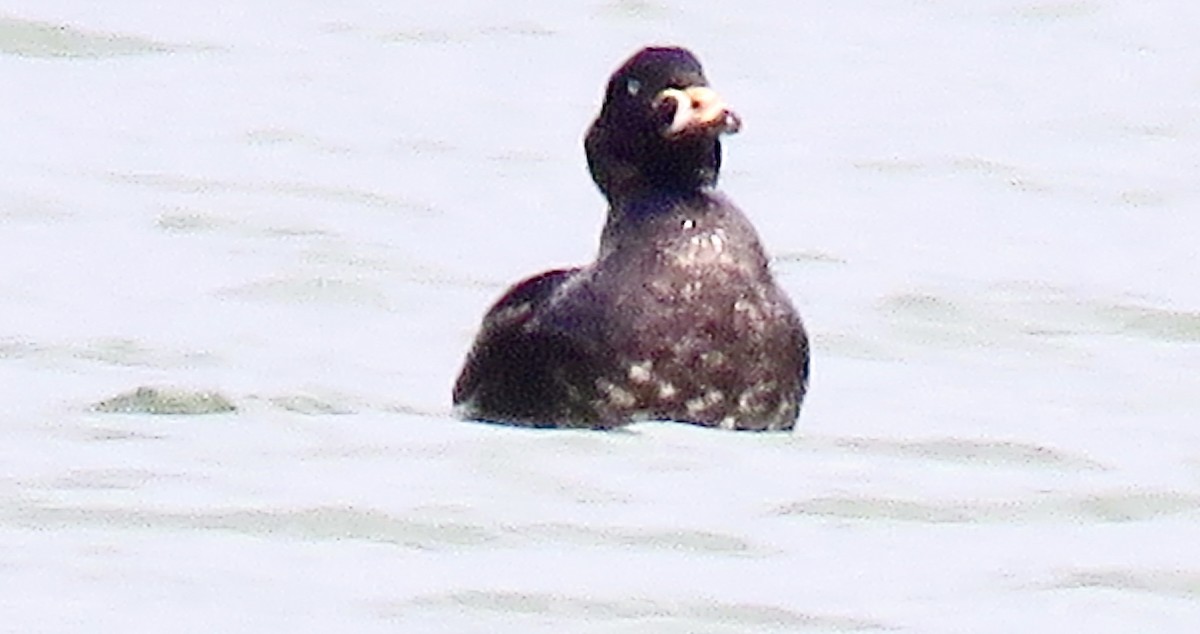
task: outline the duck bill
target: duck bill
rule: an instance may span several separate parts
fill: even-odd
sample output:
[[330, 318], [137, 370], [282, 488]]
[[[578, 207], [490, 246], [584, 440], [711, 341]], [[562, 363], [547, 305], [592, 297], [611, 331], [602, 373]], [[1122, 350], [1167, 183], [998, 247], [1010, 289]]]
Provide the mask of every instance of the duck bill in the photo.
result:
[[670, 88], [662, 91], [656, 97], [654, 103], [656, 107], [664, 107], [668, 104], [675, 106], [671, 120], [663, 129], [662, 133], [665, 138], [673, 138], [699, 132], [706, 132], [712, 134], [737, 133], [741, 127], [741, 120], [725, 103], [715, 91], [705, 86], [695, 86], [684, 89]]

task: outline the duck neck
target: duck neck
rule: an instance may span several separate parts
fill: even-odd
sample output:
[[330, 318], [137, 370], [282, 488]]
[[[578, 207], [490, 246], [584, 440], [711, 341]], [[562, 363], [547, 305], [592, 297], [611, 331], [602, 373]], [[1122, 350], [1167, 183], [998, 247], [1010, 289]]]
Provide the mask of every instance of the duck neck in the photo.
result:
[[721, 162], [721, 146], [716, 137], [704, 136], [679, 140], [668, 140], [655, 133], [626, 136], [608, 134], [607, 127], [598, 121], [589, 133], [585, 144], [589, 167], [593, 180], [614, 208], [639, 198], [669, 195], [685, 197], [716, 186]]
[[681, 231], [688, 231], [713, 223], [713, 214], [722, 215], [712, 187], [703, 186], [684, 190], [661, 189], [629, 197], [609, 197], [610, 204], [604, 228], [601, 235], [599, 252], [601, 256], [626, 249], [637, 251], [646, 246], [654, 247], [655, 242], [647, 242], [648, 237], [673, 235]]

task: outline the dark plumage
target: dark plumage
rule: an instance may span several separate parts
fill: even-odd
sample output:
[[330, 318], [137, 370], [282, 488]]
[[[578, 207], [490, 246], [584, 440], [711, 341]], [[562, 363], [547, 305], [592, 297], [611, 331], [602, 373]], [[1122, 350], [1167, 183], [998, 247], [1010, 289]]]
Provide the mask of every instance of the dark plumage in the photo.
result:
[[807, 386], [809, 357], [807, 337], [798, 315], [772, 277], [758, 235], [739, 209], [715, 189], [721, 162], [720, 134], [737, 132], [741, 122], [709, 87], [697, 58], [682, 48], [646, 48], [634, 55], [610, 78], [601, 112], [587, 134], [585, 145], [591, 175], [610, 205], [596, 261], [584, 267], [546, 272], [515, 285], [489, 311], [454, 389], [453, 400], [464, 417], [522, 425], [608, 428], [637, 420], [662, 419], [745, 430], [788, 430], [794, 426]]

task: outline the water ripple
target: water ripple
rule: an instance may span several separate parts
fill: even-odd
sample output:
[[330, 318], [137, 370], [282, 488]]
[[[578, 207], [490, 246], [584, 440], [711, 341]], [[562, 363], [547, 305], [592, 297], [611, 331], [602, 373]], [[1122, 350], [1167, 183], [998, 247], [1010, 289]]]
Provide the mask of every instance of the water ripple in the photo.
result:
[[[227, 531], [251, 536], [284, 537], [313, 540], [354, 540], [398, 545], [421, 550], [472, 547], [523, 547], [532, 543], [637, 549], [646, 551], [743, 557], [770, 555], [736, 536], [708, 531], [620, 526], [598, 527], [545, 523], [486, 526], [463, 517], [454, 519], [432, 516], [429, 510], [418, 510], [404, 517], [375, 510], [346, 506], [325, 506], [297, 509], [235, 509], [204, 511], [181, 511], [75, 506], [28, 505], [0, 508], [0, 524], [43, 530], [80, 527], [133, 530]], [[137, 488], [148, 475], [121, 471], [114, 474], [85, 474], [86, 488]], [[84, 486], [77, 482], [71, 487]]]
[[98, 402], [92, 408], [95, 412], [106, 413], [168, 415], [195, 415], [234, 413], [237, 409], [230, 399], [221, 393], [210, 391], [200, 391], [183, 388], [143, 386]]
[[1083, 495], [1045, 495], [1037, 498], [987, 501], [962, 500], [931, 502], [869, 496], [835, 496], [814, 498], [783, 505], [775, 511], [782, 516], [810, 516], [862, 520], [886, 520], [935, 524], [1030, 523], [1058, 523], [1135, 522], [1200, 511], [1200, 496], [1181, 492], [1133, 490]]
[[293, 196], [306, 199], [398, 210], [413, 213], [427, 214], [433, 211], [430, 206], [381, 193], [348, 187], [338, 187], [299, 182], [266, 182], [256, 183], [229, 181], [161, 173], [110, 173], [105, 176], [112, 181], [152, 187], [167, 191], [192, 194], [229, 193], [278, 195]]
[[87, 527], [115, 529], [182, 530], [227, 531], [252, 536], [287, 536], [303, 539], [336, 540], [358, 540], [394, 544], [423, 549], [484, 545], [499, 539], [499, 533], [475, 525], [394, 517], [378, 511], [348, 507], [321, 507], [293, 510], [268, 510], [246, 509], [206, 512], [164, 511], [95, 507], [26, 506], [0, 509], [0, 523], [42, 529], [50, 528]]
[[1137, 570], [1115, 569], [1094, 569], [1073, 571], [1063, 575], [1049, 586], [1053, 588], [1069, 589], [1078, 588], [1104, 588], [1117, 590], [1145, 592], [1170, 597], [1179, 597], [1200, 600], [1200, 571], [1192, 570]]
[[588, 546], [604, 545], [627, 548], [631, 547], [649, 550], [736, 556], [767, 555], [749, 542], [733, 535], [708, 531], [677, 529], [650, 529], [627, 527], [598, 527], [564, 524], [536, 524], [527, 526], [514, 527], [513, 532], [531, 540], [559, 543], [576, 543]]
[[1107, 466], [1095, 461], [1038, 445], [1005, 440], [977, 440], [958, 438], [948, 438], [921, 440], [898, 440], [862, 437], [833, 439], [832, 443], [835, 447], [865, 454], [886, 455], [924, 460], [929, 459], [950, 462], [990, 466], [1009, 466], [1050, 468], [1070, 470], [1107, 470]]
[[637, 598], [603, 600], [558, 594], [483, 590], [463, 590], [452, 592], [427, 595], [396, 605], [385, 611], [401, 615], [410, 607], [467, 609], [477, 611], [524, 614], [586, 620], [627, 621], [653, 619], [663, 626], [673, 621], [682, 621], [700, 628], [720, 627], [722, 631], [743, 631], [747, 628], [816, 629], [831, 631], [855, 631], [895, 629], [879, 622], [850, 617], [808, 614], [770, 605], [713, 601], [660, 601]]
[[82, 30], [61, 24], [5, 17], [0, 17], [0, 53], [21, 57], [48, 58], [78, 58], [87, 59], [165, 53], [173, 51], [176, 47], [152, 40], [132, 36]]
[[1039, 284], [1015, 283], [993, 286], [983, 294], [972, 296], [917, 291], [897, 293], [881, 299], [877, 307], [905, 337], [923, 344], [937, 344], [951, 347], [1046, 342], [1067, 336], [1100, 334], [1131, 336], [1162, 341], [1190, 343], [1200, 342], [1200, 312], [1175, 310], [1121, 301], [1077, 296], [1065, 290]]

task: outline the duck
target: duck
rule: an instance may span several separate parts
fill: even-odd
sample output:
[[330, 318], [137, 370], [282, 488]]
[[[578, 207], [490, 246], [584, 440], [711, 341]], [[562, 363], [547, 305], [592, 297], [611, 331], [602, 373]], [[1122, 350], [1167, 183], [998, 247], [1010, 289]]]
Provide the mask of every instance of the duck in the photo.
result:
[[695, 53], [678, 46], [650, 46], [633, 53], [609, 78], [600, 111], [586, 133], [584, 145], [590, 176], [609, 205], [595, 260], [585, 265], [542, 272], [512, 285], [486, 313], [451, 393], [455, 411], [463, 419], [530, 427], [611, 429], [642, 421], [670, 421], [730, 430], [785, 431], [793, 430], [808, 388], [810, 365], [808, 336], [798, 312], [773, 277], [760, 237], [744, 213], [717, 186], [722, 160], [721, 137], [739, 133], [744, 122], [710, 85]]

